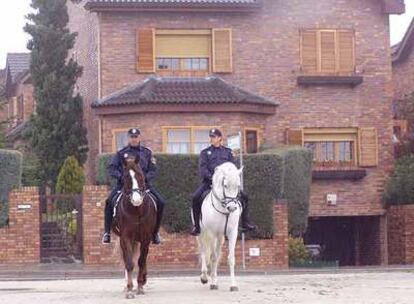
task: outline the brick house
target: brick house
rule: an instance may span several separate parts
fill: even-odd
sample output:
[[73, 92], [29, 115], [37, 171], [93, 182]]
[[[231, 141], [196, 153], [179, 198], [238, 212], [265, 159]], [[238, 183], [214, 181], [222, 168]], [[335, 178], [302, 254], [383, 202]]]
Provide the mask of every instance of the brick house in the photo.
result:
[[389, 15], [404, 13], [404, 1], [396, 0], [303, 1], [299, 0], [236, 0], [142, 1], [83, 0], [69, 1], [70, 29], [79, 33], [73, 55], [84, 68], [84, 76], [78, 81], [79, 91], [84, 97], [85, 119], [89, 134], [90, 152], [87, 168], [89, 182], [94, 180], [94, 158], [99, 153], [114, 152], [124, 144], [126, 130], [133, 126], [139, 127], [144, 135], [145, 144], [157, 152], [176, 153], [196, 153], [207, 145], [207, 129], [218, 126], [227, 134], [243, 131], [246, 150], [252, 154], [261, 149], [291, 144], [308, 147], [314, 154], [314, 170], [311, 197], [309, 227], [305, 237], [306, 243], [323, 245], [326, 260], [338, 260], [341, 265], [385, 264], [387, 260], [386, 227], [386, 213], [381, 204], [381, 195], [386, 177], [393, 164], [392, 136], [393, 132], [392, 106], [393, 92], [389, 30]]
[[7, 120], [8, 122], [6, 130], [6, 135], [9, 145], [15, 148], [19, 146], [21, 132], [24, 128], [31, 115], [35, 109], [35, 103], [33, 95], [33, 87], [29, 70], [30, 66], [30, 53], [8, 53], [6, 59], [5, 76], [4, 83], [5, 95], [7, 102], [2, 111], [1, 121]]
[[414, 40], [414, 19], [413, 19], [406, 32], [401, 42], [392, 47], [392, 68], [394, 92], [394, 133], [396, 142], [398, 145], [398, 140], [412, 132], [414, 126], [410, 126], [404, 115], [403, 111], [401, 109], [401, 101], [407, 96], [414, 93], [414, 56], [413, 52]]

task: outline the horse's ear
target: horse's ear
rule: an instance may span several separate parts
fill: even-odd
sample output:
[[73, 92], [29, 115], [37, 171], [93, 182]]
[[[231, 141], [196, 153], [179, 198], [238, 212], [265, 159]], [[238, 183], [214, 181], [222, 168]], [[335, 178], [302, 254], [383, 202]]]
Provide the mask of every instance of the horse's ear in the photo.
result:
[[140, 158], [138, 154], [137, 154], [134, 161], [136, 163], [134, 164], [139, 164]]

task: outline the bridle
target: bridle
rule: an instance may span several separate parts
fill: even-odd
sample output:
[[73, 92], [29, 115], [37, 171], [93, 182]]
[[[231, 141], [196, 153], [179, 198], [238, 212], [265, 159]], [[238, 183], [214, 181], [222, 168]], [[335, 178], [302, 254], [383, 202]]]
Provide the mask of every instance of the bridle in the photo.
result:
[[239, 199], [238, 198], [239, 190], [236, 197], [231, 197], [226, 195], [224, 184], [224, 177], [222, 181], [223, 193], [223, 198], [220, 198], [212, 187], [211, 203], [216, 212], [220, 213], [226, 217], [224, 229], [224, 235], [227, 236], [227, 230], [228, 222], [230, 214], [234, 212], [237, 208], [234, 211], [224, 212], [220, 210], [215, 206], [213, 198], [214, 197], [220, 202], [221, 206], [225, 209], [227, 209], [227, 205], [233, 202], [237, 204], [239, 206], [240, 210], [242, 209], [242, 205]]
[[221, 196], [224, 198], [220, 198], [214, 189], [215, 188], [212, 188], [212, 192], [214, 196], [221, 204], [223, 208], [226, 208], [228, 204], [233, 202], [237, 203], [239, 202], [238, 197], [239, 191], [236, 196], [236, 197], [227, 196], [225, 189], [224, 181], [224, 177], [222, 181], [223, 195]]
[[236, 197], [227, 196], [224, 185], [224, 177], [222, 181], [223, 195], [221, 199], [214, 189], [214, 186], [212, 189], [211, 203], [216, 211], [226, 216], [230, 214], [232, 212], [223, 212], [217, 209], [215, 205], [213, 200], [213, 196], [220, 202], [221, 206], [225, 209], [227, 209], [227, 206], [231, 203], [235, 203], [241, 207], [241, 203], [239, 199], [238, 198], [239, 190], [238, 192], [236, 196]]

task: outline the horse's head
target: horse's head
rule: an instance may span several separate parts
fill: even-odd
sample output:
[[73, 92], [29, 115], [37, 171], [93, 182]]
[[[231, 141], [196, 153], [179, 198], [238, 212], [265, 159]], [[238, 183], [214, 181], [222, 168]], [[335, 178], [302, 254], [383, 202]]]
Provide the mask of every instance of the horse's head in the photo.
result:
[[139, 156], [134, 156], [133, 154], [125, 153], [123, 158], [124, 184], [124, 192], [130, 195], [130, 201], [135, 207], [139, 207], [143, 202], [145, 191], [145, 180], [144, 175], [140, 166], [139, 165]]
[[227, 162], [217, 167], [213, 176], [213, 190], [214, 194], [221, 202], [223, 207], [229, 212], [234, 212], [239, 205], [238, 195], [241, 187], [241, 175], [244, 168], [238, 169], [233, 163]]

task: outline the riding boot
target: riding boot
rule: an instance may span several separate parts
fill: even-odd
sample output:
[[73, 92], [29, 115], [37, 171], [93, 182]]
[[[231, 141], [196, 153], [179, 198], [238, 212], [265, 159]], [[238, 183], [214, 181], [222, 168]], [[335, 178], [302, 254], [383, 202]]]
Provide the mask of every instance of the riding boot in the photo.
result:
[[192, 211], [194, 223], [192, 230], [190, 233], [190, 234], [194, 236], [198, 236], [200, 233], [200, 221], [201, 207], [198, 201], [199, 200], [194, 200], [192, 206]]
[[243, 192], [241, 192], [240, 195], [241, 202], [243, 206], [243, 209], [241, 217], [242, 223], [242, 231], [253, 231], [257, 229], [257, 226], [253, 223], [251, 222], [249, 214], [249, 206], [248, 199], [247, 195]]
[[112, 224], [113, 216], [113, 210], [111, 197], [106, 200], [105, 207], [104, 226], [104, 234], [102, 239], [102, 243], [105, 244], [110, 244], [111, 242], [111, 236], [110, 236]]

